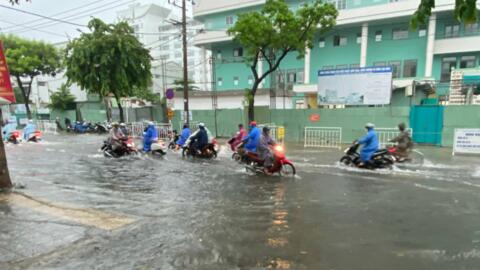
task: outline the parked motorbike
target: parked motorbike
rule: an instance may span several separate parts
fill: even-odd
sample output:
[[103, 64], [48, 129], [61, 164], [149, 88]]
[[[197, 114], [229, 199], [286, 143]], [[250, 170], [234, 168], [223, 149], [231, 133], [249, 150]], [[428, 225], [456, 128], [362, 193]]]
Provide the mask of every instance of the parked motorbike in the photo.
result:
[[200, 158], [213, 159], [217, 157], [218, 150], [217, 152], [218, 147], [215, 138], [212, 143], [207, 144], [199, 153], [197, 151], [193, 150], [192, 145], [193, 142], [191, 142], [187, 145], [183, 147], [182, 153], [182, 157], [191, 157]]
[[[271, 151], [273, 152], [273, 164], [268, 170], [268, 174], [274, 174], [278, 173], [282, 176], [294, 176], [296, 173], [296, 169], [292, 162], [286, 158], [284, 146], [280, 145], [276, 145], [271, 147]], [[239, 154], [240, 158], [240, 162], [247, 163], [246, 169], [253, 172], [258, 173], [265, 174], [264, 169], [264, 161], [259, 157], [257, 153], [246, 151], [243, 155]]]
[[108, 133], [109, 130], [108, 125], [103, 123], [98, 122], [96, 123], [95, 124], [93, 128], [93, 132], [99, 134], [103, 134]]
[[340, 163], [349, 166], [368, 169], [374, 170], [375, 169], [391, 169], [391, 168], [395, 161], [395, 159], [391, 153], [386, 149], [381, 149], [375, 152], [372, 157], [371, 161], [367, 163], [362, 163], [360, 159], [360, 154], [358, 153], [358, 149], [360, 145], [356, 142], [355, 142], [343, 152], [346, 154], [340, 159]]
[[110, 157], [117, 158], [128, 155], [134, 155], [138, 154], [138, 151], [136, 147], [132, 137], [128, 137], [126, 140], [122, 141], [122, 147], [119, 148], [114, 151], [112, 147], [112, 144], [108, 141], [104, 141], [104, 143], [101, 149], [101, 150], [104, 154], [105, 157]]
[[40, 130], [36, 130], [35, 132], [29, 135], [27, 141], [30, 142], [38, 142], [42, 140], [42, 135], [43, 135], [41, 131]]

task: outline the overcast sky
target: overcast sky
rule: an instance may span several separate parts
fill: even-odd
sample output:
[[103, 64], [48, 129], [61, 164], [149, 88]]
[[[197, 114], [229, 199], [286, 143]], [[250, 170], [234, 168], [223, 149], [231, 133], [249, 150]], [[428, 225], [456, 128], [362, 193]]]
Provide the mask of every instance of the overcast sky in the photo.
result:
[[[126, 8], [135, 3], [146, 4], [151, 3], [155, 3], [162, 6], [166, 4], [168, 0], [31, 0], [31, 2], [25, 2], [25, 0], [20, 0], [21, 4], [13, 7], [15, 8], [47, 16], [82, 25], [86, 25], [89, 20], [92, 16], [97, 17], [107, 22], [114, 22], [116, 18], [116, 12]], [[85, 31], [86, 28], [49, 20], [7, 9], [0, 6], [0, 33], [10, 33], [32, 39], [42, 40], [55, 43], [66, 41], [70, 38], [78, 37], [79, 33], [77, 29], [81, 29]], [[12, 6], [6, 0], [0, 0], [0, 5]]]

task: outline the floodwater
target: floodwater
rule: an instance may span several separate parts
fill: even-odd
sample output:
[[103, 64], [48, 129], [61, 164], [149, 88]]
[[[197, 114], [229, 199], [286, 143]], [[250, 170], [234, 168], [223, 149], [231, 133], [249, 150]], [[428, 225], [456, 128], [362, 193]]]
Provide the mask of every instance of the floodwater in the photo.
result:
[[336, 163], [343, 153], [337, 150], [305, 149], [297, 145], [287, 145], [287, 155], [297, 166], [298, 177], [292, 178], [270, 177], [252, 175], [230, 160], [230, 153], [225, 149], [215, 161], [183, 160], [178, 153], [169, 153], [165, 158], [139, 157], [105, 159], [98, 150], [104, 138], [92, 135], [68, 136], [50, 136], [41, 144], [7, 145], [7, 151], [11, 174], [15, 182], [21, 182], [27, 186], [22, 192], [34, 197], [127, 216], [135, 221], [119, 229], [108, 231], [89, 228], [82, 239], [69, 248], [29, 262], [21, 267], [33, 269], [301, 269], [339, 270], [344, 269], [480, 269], [480, 168], [478, 157], [452, 156], [449, 149], [429, 148], [420, 149], [425, 155], [425, 165], [398, 168], [388, 171], [365, 171], [342, 167]]

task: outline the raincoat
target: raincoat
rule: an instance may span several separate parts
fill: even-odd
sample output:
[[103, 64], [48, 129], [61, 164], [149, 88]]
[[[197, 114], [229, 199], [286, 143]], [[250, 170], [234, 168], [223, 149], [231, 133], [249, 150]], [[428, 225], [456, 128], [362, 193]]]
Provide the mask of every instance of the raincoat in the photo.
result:
[[194, 143], [194, 149], [198, 150], [202, 150], [209, 142], [209, 139], [208, 134], [205, 128], [200, 128], [194, 135], [189, 138], [189, 141], [193, 141]]
[[247, 136], [247, 137], [242, 140], [245, 142], [246, 142], [245, 147], [245, 149], [252, 152], [256, 152], [258, 143], [260, 139], [261, 133], [259, 128], [255, 126], [256, 127], [253, 127]]
[[[213, 143], [214, 138], [212, 134], [209, 130], [208, 128], [204, 127], [205, 132], [207, 133], [207, 137], [208, 143]], [[198, 130], [197, 130], [189, 136], [187, 140], [185, 141], [184, 145], [189, 145], [192, 140], [192, 137], [196, 136], [200, 130], [199, 128]]]
[[261, 137], [259, 141], [259, 143], [257, 147], [257, 151], [259, 156], [264, 162], [264, 167], [269, 168], [272, 164], [273, 156], [270, 150], [270, 145], [275, 145], [275, 141], [268, 135], [264, 133]]
[[151, 151], [151, 147], [152, 143], [157, 141], [158, 139], [158, 133], [155, 127], [156, 126], [150, 125], [152, 126], [149, 126], [144, 134], [144, 138], [143, 147], [144, 152], [148, 152]]
[[413, 145], [411, 137], [409, 132], [405, 130], [405, 131], [400, 132], [400, 134], [396, 137], [389, 141], [392, 142], [397, 143], [397, 147], [398, 151], [397, 153], [403, 156], [407, 156], [413, 147]]
[[183, 146], [190, 136], [191, 132], [189, 128], [188, 127], [183, 129], [181, 134], [179, 140], [177, 140], [176, 144], [180, 146]]
[[370, 161], [374, 153], [379, 149], [379, 145], [378, 138], [373, 128], [370, 128], [365, 136], [358, 141], [359, 144], [363, 145], [363, 146], [360, 152], [360, 158], [362, 162], [365, 162]]
[[11, 135], [13, 131], [15, 131], [17, 126], [16, 123], [9, 123], [3, 127], [2, 130], [3, 139], [4, 141], [8, 141], [8, 140]]
[[35, 133], [36, 129], [36, 126], [32, 123], [28, 123], [25, 127], [23, 131], [23, 138], [26, 142], [27, 141], [30, 135], [34, 133]]
[[231, 145], [232, 152], [233, 151], [235, 151], [236, 147], [240, 144], [242, 143], [243, 138], [245, 138], [248, 134], [246, 130], [242, 127], [237, 133], [235, 137], [233, 139], [230, 145]]

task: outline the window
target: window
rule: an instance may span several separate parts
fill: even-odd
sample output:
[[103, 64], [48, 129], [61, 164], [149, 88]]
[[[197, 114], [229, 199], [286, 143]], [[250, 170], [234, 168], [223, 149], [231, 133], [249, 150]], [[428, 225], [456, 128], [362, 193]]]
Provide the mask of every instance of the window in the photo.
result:
[[221, 77], [217, 79], [217, 84], [218, 86], [222, 86], [223, 82], [223, 80]]
[[216, 55], [217, 59], [222, 59], [222, 55], [221, 51], [217, 51], [217, 57]]
[[170, 50], [170, 46], [169, 45], [165, 45], [161, 47], [161, 50], [167, 51]]
[[474, 56], [462, 56], [460, 59], [460, 68], [474, 68], [476, 65], [476, 57]]
[[319, 46], [320, 48], [324, 48], [325, 46], [325, 39], [324, 38], [320, 38], [319, 41]]
[[420, 28], [418, 34], [419, 37], [423, 37], [426, 36], [427, 32], [426, 28]]
[[360, 64], [352, 64], [351, 63], [350, 68], [359, 68], [360, 66]]
[[417, 60], [405, 60], [404, 63], [403, 71], [403, 75], [405, 78], [416, 77], [417, 73]]
[[392, 34], [392, 39], [394, 40], [407, 39], [408, 37], [408, 29], [393, 29]]
[[180, 52], [175, 52], [174, 57], [177, 58], [181, 58], [182, 57], [182, 53]]
[[446, 82], [450, 81], [450, 73], [452, 69], [456, 67], [456, 61], [457, 61], [456, 57], [446, 57], [442, 59], [441, 74], [441, 80], [442, 82]]
[[345, 46], [347, 43], [347, 37], [341, 36], [334, 36], [334, 40], [333, 45], [335, 47], [341, 46]]
[[339, 10], [346, 9], [346, 0], [329, 0], [328, 2], [334, 5], [338, 11]]
[[239, 78], [240, 77], [237, 76], [233, 77], [233, 84], [236, 86], [238, 86], [239, 82]]
[[383, 31], [379, 30], [375, 32], [375, 41], [378, 42], [382, 41], [382, 32]]
[[362, 38], [361, 33], [357, 33], [356, 38], [356, 42], [357, 44], [361, 44], [362, 40]]
[[336, 69], [344, 69], [348, 68], [348, 65], [336, 65]]
[[460, 26], [458, 25], [449, 25], [445, 26], [445, 38], [447, 38], [458, 37], [459, 35]]
[[253, 84], [253, 77], [254, 76], [250, 75], [248, 77], [248, 84], [251, 85]]
[[324, 66], [323, 65], [322, 70], [333, 70], [334, 68], [334, 66], [332, 65], [326, 65], [328, 66]]
[[304, 82], [304, 69], [299, 69], [297, 72], [296, 79], [296, 83], [299, 84], [303, 84]]
[[236, 57], [242, 57], [243, 55], [243, 48], [237, 48], [233, 50], [233, 56]]
[[392, 67], [392, 78], [400, 78], [401, 76], [401, 61], [390, 61], [388, 65]]
[[288, 70], [287, 73], [287, 83], [290, 84], [294, 84], [296, 81], [296, 70]]
[[471, 24], [466, 24], [465, 27], [465, 34], [468, 35], [474, 35], [478, 33], [478, 23], [475, 23]]
[[374, 62], [373, 65], [373, 66], [378, 67], [386, 66], [386, 62], [384, 61], [376, 61], [378, 62]]
[[227, 16], [226, 19], [226, 25], [233, 25], [233, 16]]

